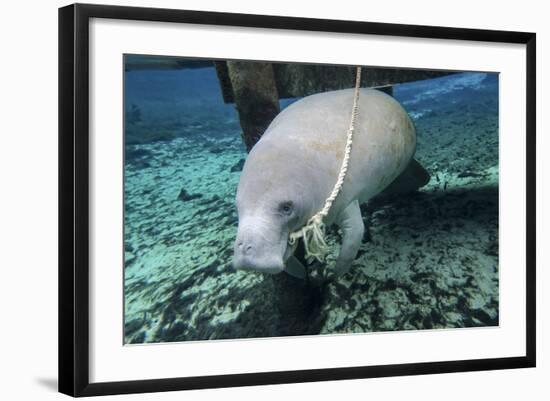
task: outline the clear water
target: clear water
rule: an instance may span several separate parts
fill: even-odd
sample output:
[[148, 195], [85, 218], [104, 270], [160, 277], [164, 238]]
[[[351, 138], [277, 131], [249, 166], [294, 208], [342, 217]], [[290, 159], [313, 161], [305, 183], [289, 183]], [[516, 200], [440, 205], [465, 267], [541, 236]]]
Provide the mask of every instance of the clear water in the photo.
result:
[[[239, 118], [233, 104], [224, 104], [214, 68], [130, 72], [125, 72], [125, 343], [134, 343], [199, 340], [442, 328], [455, 328], [498, 325], [498, 74], [464, 73], [394, 86], [394, 96], [407, 110], [417, 129], [418, 143], [416, 157], [431, 174], [431, 182], [417, 193], [364, 206], [364, 217], [369, 233], [349, 274], [333, 282], [298, 281], [285, 275], [270, 276], [234, 271], [231, 265], [232, 251], [238, 221], [234, 201], [242, 161], [247, 155], [240, 136]], [[329, 238], [335, 253], [337, 249], [338, 233], [334, 229]], [[285, 99], [281, 101], [282, 109], [297, 99]], [[326, 266], [312, 268], [313, 277], [332, 261]]]

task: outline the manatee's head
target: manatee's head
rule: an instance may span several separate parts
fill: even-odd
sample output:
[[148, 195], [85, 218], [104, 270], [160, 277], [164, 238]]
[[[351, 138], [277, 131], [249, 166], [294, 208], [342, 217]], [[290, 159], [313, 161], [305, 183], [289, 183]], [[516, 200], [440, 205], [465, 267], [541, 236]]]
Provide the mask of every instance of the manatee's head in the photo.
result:
[[289, 234], [303, 225], [311, 207], [308, 201], [307, 189], [296, 178], [296, 172], [291, 172], [292, 166], [288, 164], [267, 166], [260, 162], [261, 168], [249, 158], [245, 164], [238, 187], [236, 200], [239, 219], [237, 235], [234, 247], [234, 255], [233, 264], [236, 269], [248, 270], [274, 274], [282, 272], [285, 266], [285, 262], [292, 254], [294, 250], [288, 243]]

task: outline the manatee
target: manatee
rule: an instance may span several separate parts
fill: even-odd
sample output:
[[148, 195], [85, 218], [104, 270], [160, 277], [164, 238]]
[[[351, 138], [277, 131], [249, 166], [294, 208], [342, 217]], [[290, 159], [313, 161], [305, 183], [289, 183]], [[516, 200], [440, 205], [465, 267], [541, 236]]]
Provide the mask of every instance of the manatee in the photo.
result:
[[[305, 277], [304, 267], [293, 255], [295, 247], [289, 245], [289, 234], [303, 227], [312, 216], [322, 209], [336, 182], [342, 163], [353, 102], [353, 88], [310, 95], [292, 104], [279, 113], [253, 148], [245, 162], [237, 189], [236, 202], [239, 220], [233, 262], [235, 268], [275, 274], [284, 271], [298, 277]], [[405, 110], [393, 97], [374, 89], [361, 89], [348, 169], [342, 188], [324, 221], [325, 225], [337, 224], [342, 230], [342, 243], [334, 268], [337, 276], [347, 272], [356, 256], [365, 230], [359, 205], [387, 189], [394, 193], [412, 191], [425, 184], [430, 177], [421, 165], [413, 159], [416, 147], [416, 135], [414, 125]]]

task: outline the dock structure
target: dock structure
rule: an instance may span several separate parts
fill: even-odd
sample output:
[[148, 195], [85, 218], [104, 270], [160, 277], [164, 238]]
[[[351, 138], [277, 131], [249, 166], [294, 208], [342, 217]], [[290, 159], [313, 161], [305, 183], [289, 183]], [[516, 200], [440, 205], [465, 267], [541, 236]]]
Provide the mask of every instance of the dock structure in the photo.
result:
[[[249, 151], [265, 131], [273, 119], [279, 113], [279, 99], [301, 97], [327, 91], [354, 87], [355, 71], [355, 66], [253, 62], [249, 61], [214, 61], [223, 96], [225, 103], [235, 103], [239, 115], [244, 143]], [[389, 68], [364, 67], [361, 83], [362, 87], [377, 88], [391, 95], [396, 84], [433, 78], [450, 74], [454, 72]]]

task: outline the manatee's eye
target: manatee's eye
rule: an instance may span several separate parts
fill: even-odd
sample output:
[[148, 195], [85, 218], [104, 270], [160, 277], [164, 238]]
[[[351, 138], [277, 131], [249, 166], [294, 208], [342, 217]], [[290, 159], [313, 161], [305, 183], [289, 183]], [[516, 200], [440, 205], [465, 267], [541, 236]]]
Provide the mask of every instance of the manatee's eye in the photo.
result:
[[284, 201], [286, 202], [282, 202], [279, 206], [279, 210], [282, 214], [287, 215], [291, 215], [293, 211], [293, 202], [291, 201]]

